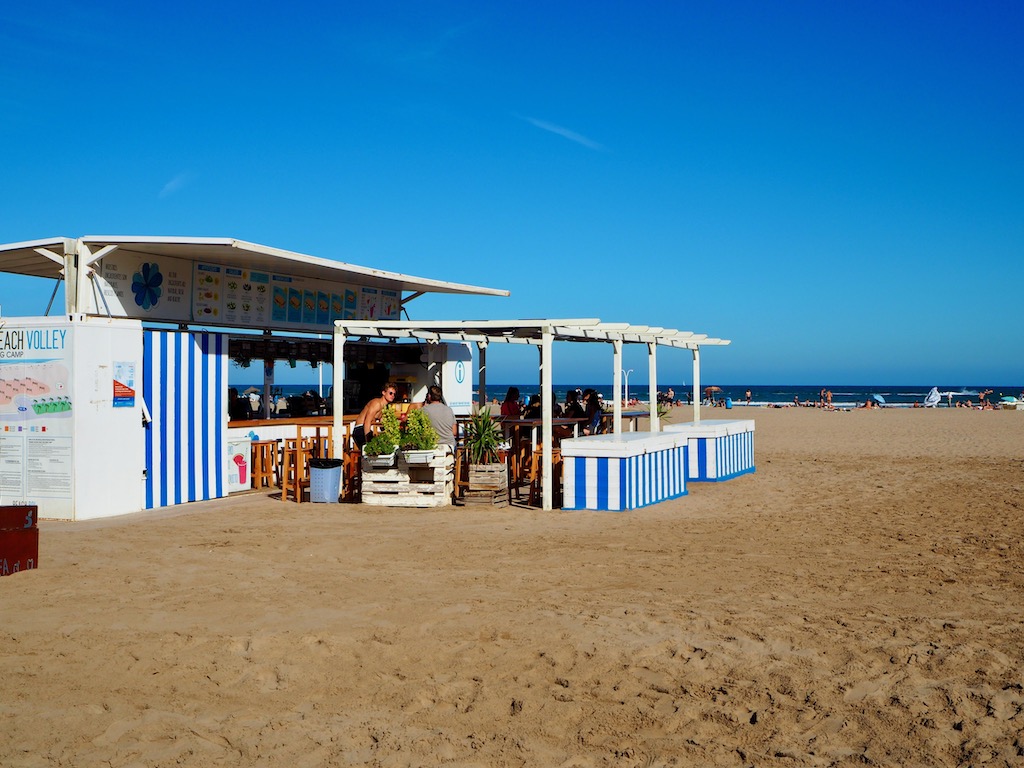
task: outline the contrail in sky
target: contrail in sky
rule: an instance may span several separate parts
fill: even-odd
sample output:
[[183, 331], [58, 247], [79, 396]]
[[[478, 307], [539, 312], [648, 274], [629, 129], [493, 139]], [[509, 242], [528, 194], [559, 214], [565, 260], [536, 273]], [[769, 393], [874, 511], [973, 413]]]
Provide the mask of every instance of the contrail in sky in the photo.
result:
[[590, 149], [599, 150], [607, 149], [601, 144], [592, 140], [585, 136], [569, 129], [549, 122], [534, 118], [528, 117], [521, 117], [525, 120], [536, 127], [555, 134], [586, 147]]

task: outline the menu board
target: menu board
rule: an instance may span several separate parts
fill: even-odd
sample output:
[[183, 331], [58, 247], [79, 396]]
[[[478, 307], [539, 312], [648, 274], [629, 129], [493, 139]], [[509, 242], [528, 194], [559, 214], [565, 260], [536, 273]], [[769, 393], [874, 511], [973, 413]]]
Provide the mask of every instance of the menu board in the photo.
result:
[[96, 277], [102, 299], [94, 311], [98, 314], [167, 321], [205, 323], [238, 327], [253, 327], [328, 332], [336, 320], [400, 319], [401, 292], [264, 272], [240, 267], [113, 251], [97, 265]]

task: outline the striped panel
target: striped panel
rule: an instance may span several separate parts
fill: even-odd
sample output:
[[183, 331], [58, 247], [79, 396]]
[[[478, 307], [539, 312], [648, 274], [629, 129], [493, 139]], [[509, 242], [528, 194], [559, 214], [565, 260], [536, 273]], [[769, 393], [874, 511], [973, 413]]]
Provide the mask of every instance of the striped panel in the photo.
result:
[[692, 481], [722, 481], [755, 471], [754, 458], [754, 432], [744, 432], [731, 435], [708, 438], [690, 437], [688, 441], [689, 450], [688, 479]]
[[563, 493], [564, 509], [618, 511], [640, 508], [686, 494], [686, 468], [687, 446], [679, 446], [674, 448], [630, 457], [564, 457]]
[[228, 366], [227, 335], [212, 333], [187, 333], [148, 330], [144, 333], [143, 396], [153, 420], [146, 432], [146, 509], [227, 496], [226, 467], [226, 393]]

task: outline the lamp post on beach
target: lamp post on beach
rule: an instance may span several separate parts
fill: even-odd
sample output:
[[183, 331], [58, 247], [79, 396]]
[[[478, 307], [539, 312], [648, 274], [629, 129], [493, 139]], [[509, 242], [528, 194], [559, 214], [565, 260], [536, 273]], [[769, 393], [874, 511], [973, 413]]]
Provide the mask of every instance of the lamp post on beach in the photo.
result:
[[623, 402], [628, 405], [629, 400], [628, 395], [628, 382], [630, 373], [632, 373], [633, 369], [629, 369], [622, 372], [625, 382], [625, 391], [623, 399]]

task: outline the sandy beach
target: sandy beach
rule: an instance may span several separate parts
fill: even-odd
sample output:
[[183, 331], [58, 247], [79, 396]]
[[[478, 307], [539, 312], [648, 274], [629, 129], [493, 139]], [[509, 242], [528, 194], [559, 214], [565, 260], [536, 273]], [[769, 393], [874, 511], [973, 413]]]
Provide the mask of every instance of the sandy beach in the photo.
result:
[[[684, 498], [627, 513], [544, 512], [523, 507], [420, 510], [278, 502], [258, 493], [104, 521], [41, 524], [40, 569], [1, 578], [0, 766], [209, 766], [635, 766], [1022, 765], [1024, 749], [1024, 411], [890, 409], [836, 413], [812, 409], [704, 410], [705, 418], [755, 418], [757, 472], [728, 482], [692, 485]], [[672, 420], [689, 420], [689, 408], [676, 408]]]

